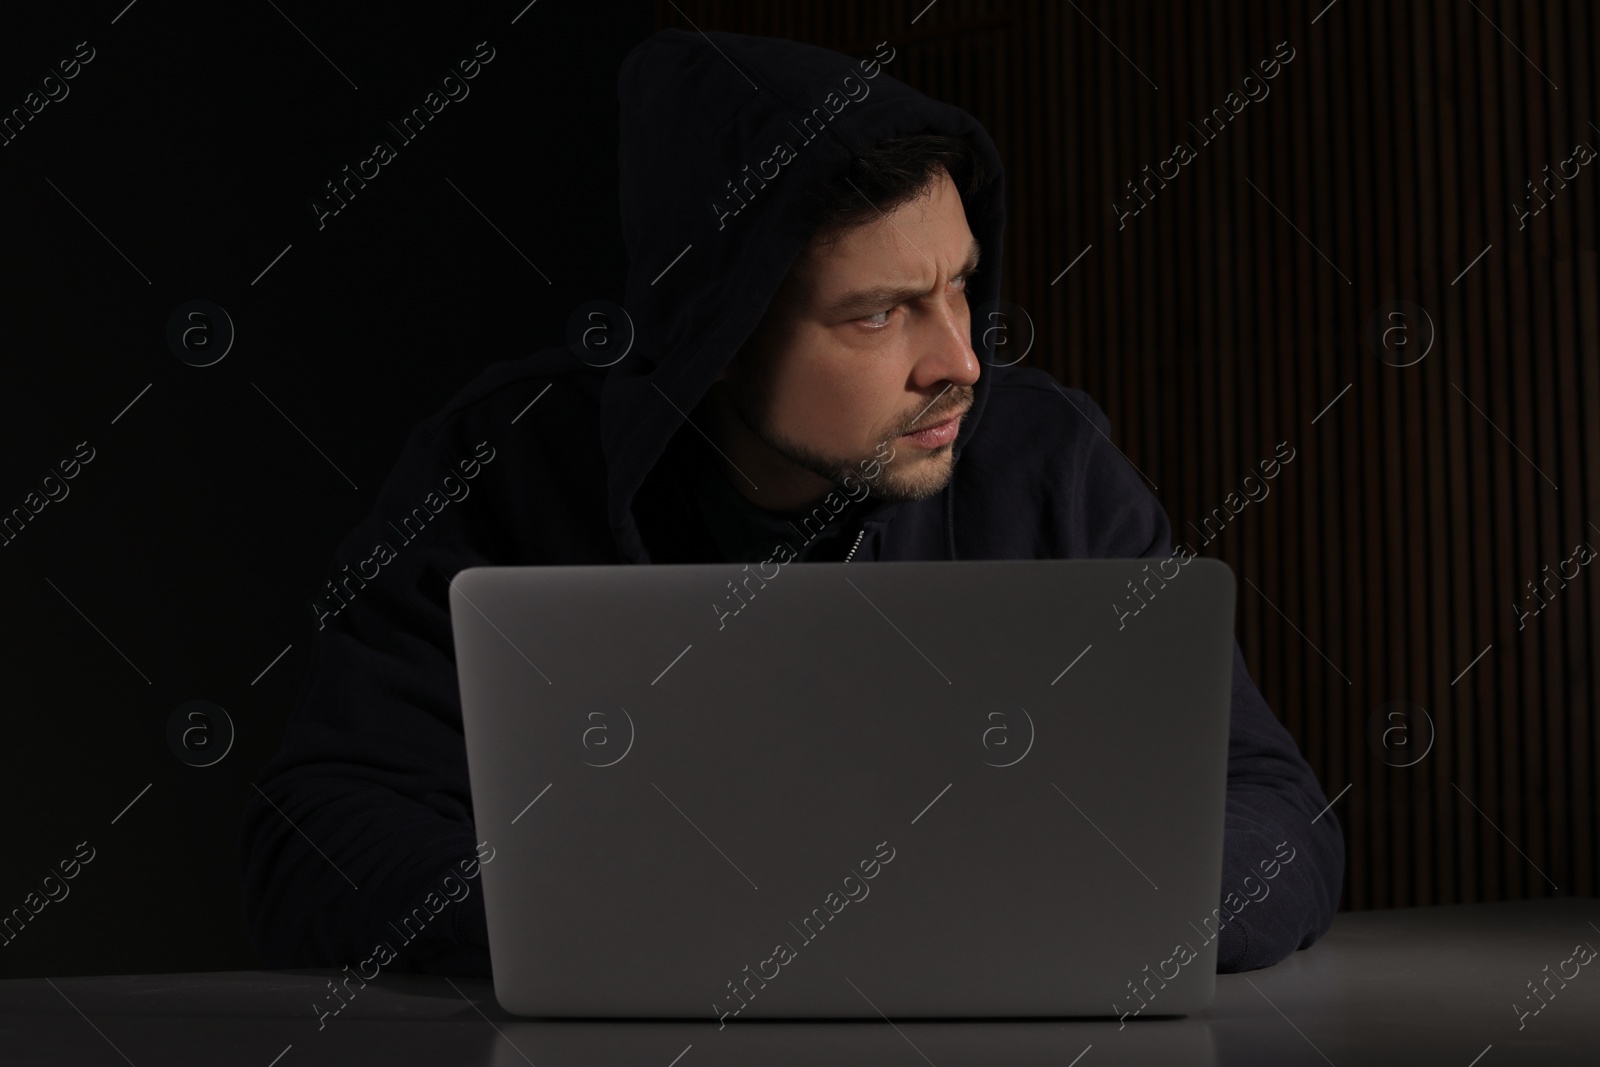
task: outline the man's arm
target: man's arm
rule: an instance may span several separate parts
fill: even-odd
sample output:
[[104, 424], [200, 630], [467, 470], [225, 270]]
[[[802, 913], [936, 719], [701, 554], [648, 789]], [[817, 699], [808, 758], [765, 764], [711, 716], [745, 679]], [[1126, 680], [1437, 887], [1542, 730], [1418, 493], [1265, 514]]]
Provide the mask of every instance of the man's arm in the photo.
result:
[[[1340, 827], [1315, 776], [1285, 727], [1278, 721], [1251, 678], [1240, 647], [1235, 638], [1222, 880], [1219, 901], [1224, 922], [1218, 941], [1218, 972], [1227, 973], [1267, 967], [1312, 944], [1331, 926], [1343, 883], [1344, 845]], [[1111, 441], [1109, 418], [1084, 392], [1064, 389], [1070, 404], [1091, 424], [1079, 437], [1083, 459], [1076, 473], [1090, 556], [1106, 558], [1165, 557], [1172, 553], [1169, 518], [1144, 481]]]
[[1343, 880], [1344, 846], [1341, 830], [1321, 788], [1290, 735], [1273, 714], [1251, 678], [1236, 639], [1234, 647], [1233, 686], [1223, 860], [1222, 925], [1218, 941], [1218, 972], [1231, 973], [1269, 966], [1314, 943], [1332, 924]]
[[269, 965], [351, 966], [356, 971], [381, 941], [397, 954], [390, 968], [488, 976], [490, 965], [476, 860], [492, 858], [492, 841], [480, 855], [473, 827], [447, 596], [449, 580], [464, 567], [494, 562], [492, 514], [485, 504], [498, 477], [495, 447], [453, 420], [427, 422], [414, 431], [370, 515], [341, 543], [331, 571], [332, 585], [319, 589], [307, 615], [313, 630], [311, 663], [278, 755], [266, 766], [249, 795], [239, 844], [246, 916], [257, 948]]

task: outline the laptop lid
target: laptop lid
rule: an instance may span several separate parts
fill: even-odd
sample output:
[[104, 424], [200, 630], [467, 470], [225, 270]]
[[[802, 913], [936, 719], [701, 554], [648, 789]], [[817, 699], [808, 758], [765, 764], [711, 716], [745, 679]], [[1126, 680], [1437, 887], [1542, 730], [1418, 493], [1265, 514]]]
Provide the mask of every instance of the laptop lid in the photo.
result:
[[1090, 560], [913, 562], [467, 568], [455, 577], [450, 596], [476, 832], [497, 851], [481, 872], [496, 996], [506, 1011], [533, 1016], [752, 1018], [1113, 1015], [1149, 1003], [1148, 1014], [1184, 1014], [1207, 1004], [1213, 991], [1231, 688], [1235, 576], [1222, 561]]

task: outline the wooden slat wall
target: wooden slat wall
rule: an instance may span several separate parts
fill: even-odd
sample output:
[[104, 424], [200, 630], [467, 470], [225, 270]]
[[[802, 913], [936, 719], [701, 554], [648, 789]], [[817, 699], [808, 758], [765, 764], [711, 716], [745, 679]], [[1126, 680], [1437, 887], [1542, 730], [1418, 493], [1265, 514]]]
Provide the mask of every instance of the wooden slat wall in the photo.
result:
[[[1255, 678], [1334, 797], [1350, 844], [1344, 907], [1363, 908], [1598, 893], [1595, 579], [1587, 567], [1519, 632], [1512, 604], [1581, 542], [1600, 537], [1600, 263], [1596, 253], [1598, 160], [1583, 167], [1522, 230], [1511, 205], [1580, 141], [1600, 149], [1594, 56], [1600, 55], [1600, 13], [1582, 0], [1294, 3], [1142, 0], [938, 0], [751, 3], [744, 0], [662, 0], [657, 24], [791, 37], [863, 56], [884, 39], [900, 50], [891, 74], [978, 116], [1007, 158], [1009, 228], [1003, 266], [1007, 297], [1029, 310], [1041, 334], [1029, 360], [1092, 394], [1111, 416], [1117, 441], [1153, 482], [1179, 537], [1202, 543], [1194, 528], [1282, 440], [1298, 451], [1263, 502], [1249, 504], [1202, 552], [1225, 559], [1241, 577], [1238, 630]], [[1380, 362], [1363, 337], [1379, 305], [1397, 298], [1426, 308], [1438, 335], [1426, 360], [1402, 369]], [[1367, 743], [1371, 714], [1388, 700], [1412, 700], [1430, 714], [1438, 735], [1429, 756], [1407, 769], [1385, 764]], [[1208, 145], [1191, 128], [1283, 40], [1296, 58]], [[1164, 159], [1180, 139], [1199, 153], [1120, 233], [1110, 205], [1144, 164]], [[1090, 253], [1052, 285], [1087, 244]]]

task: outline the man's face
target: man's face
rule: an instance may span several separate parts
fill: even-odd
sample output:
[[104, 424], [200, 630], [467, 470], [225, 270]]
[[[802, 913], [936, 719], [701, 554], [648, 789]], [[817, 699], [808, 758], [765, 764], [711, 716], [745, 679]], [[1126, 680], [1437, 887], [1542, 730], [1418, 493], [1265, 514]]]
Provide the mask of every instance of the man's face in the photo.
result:
[[796, 261], [749, 344], [718, 381], [718, 398], [738, 419], [724, 421], [724, 441], [744, 476], [734, 483], [766, 483], [746, 496], [774, 510], [808, 506], [848, 475], [861, 480], [863, 460], [892, 457], [871, 482], [872, 494], [886, 499], [915, 501], [942, 490], [953, 468], [952, 445], [981, 370], [971, 346], [965, 280], [977, 265], [977, 247], [953, 181], [941, 170], [929, 193], [846, 233], [831, 247], [813, 243]]

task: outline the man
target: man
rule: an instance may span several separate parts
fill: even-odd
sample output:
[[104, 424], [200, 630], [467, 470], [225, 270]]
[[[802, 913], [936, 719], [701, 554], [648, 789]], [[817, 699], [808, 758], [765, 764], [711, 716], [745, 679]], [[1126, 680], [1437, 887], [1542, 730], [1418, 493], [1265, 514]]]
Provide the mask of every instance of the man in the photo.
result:
[[[316, 600], [312, 663], [280, 753], [262, 773], [240, 840], [247, 916], [261, 952], [271, 965], [354, 965], [385, 944], [396, 968], [487, 976], [489, 961], [481, 893], [439, 894], [452, 872], [492, 861], [493, 845], [474, 834], [447, 598], [449, 579], [468, 566], [753, 561], [1169, 557], [1168, 517], [1111, 440], [1107, 418], [1085, 393], [1059, 387], [1046, 373], [993, 361], [1004, 216], [1001, 163], [991, 139], [966, 112], [930, 100], [886, 75], [892, 47], [860, 62], [791, 41], [670, 30], [639, 45], [620, 72], [622, 216], [631, 259], [626, 308], [635, 330], [628, 354], [581, 360], [564, 348], [493, 365], [413, 433], [371, 516], [346, 539]], [[1313, 942], [1331, 923], [1343, 876], [1339, 826], [1309, 768], [1255, 687], [1235, 643], [1222, 904], [1217, 966], [1224, 972], [1266, 966]], [[1241, 903], [1259, 866], [1292, 851], [1266, 896]], [[710, 603], [720, 620], [738, 605]]]

